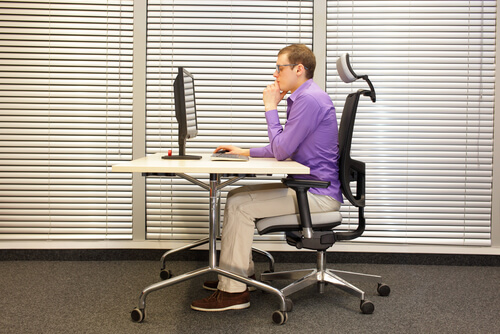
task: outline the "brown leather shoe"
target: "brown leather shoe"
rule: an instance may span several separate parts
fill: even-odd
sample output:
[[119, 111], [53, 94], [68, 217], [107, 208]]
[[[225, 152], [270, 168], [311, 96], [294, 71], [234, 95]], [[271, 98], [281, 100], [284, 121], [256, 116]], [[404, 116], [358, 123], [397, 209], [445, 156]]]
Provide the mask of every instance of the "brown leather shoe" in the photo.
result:
[[[213, 281], [205, 281], [203, 284], [203, 288], [207, 290], [214, 291], [215, 291], [218, 289], [218, 285], [219, 281], [217, 280]], [[252, 286], [248, 286], [248, 289], [250, 292], [258, 290], [256, 288]], [[251, 276], [248, 277], [255, 280], [256, 278], [255, 274]]]
[[250, 307], [250, 295], [248, 290], [240, 293], [230, 293], [219, 290], [216, 290], [212, 295], [206, 298], [200, 300], [192, 301], [191, 308], [198, 311], [213, 312], [231, 310], [242, 309]]

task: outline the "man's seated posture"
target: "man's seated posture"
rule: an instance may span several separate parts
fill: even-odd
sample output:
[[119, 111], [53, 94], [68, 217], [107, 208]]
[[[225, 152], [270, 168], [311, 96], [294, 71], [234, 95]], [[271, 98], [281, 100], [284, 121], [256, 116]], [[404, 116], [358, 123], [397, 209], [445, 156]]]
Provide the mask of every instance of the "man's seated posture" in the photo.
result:
[[[335, 110], [330, 97], [312, 80], [316, 64], [314, 53], [306, 45], [296, 44], [283, 48], [278, 54], [274, 76], [276, 80], [264, 89], [263, 98], [268, 129], [269, 143], [266, 147], [244, 149], [230, 145], [219, 146], [215, 151], [223, 149], [231, 153], [255, 157], [273, 157], [279, 160], [291, 159], [309, 167], [310, 175], [294, 175], [298, 178], [331, 181], [329, 188], [311, 188], [308, 193], [308, 198], [311, 212], [338, 211], [343, 200], [338, 175], [338, 129]], [[248, 277], [254, 277], [254, 266], [251, 255], [255, 224], [255, 219], [298, 213], [295, 191], [280, 183], [239, 187], [229, 192], [225, 209], [221, 243], [220, 268]], [[216, 290], [210, 297], [192, 302], [191, 308], [201, 311], [220, 311], [250, 307], [250, 295], [246, 284], [219, 275], [219, 281], [205, 282], [204, 287], [211, 290]], [[284, 129], [280, 124], [277, 108], [278, 104], [288, 92], [292, 92], [287, 101], [287, 119]]]

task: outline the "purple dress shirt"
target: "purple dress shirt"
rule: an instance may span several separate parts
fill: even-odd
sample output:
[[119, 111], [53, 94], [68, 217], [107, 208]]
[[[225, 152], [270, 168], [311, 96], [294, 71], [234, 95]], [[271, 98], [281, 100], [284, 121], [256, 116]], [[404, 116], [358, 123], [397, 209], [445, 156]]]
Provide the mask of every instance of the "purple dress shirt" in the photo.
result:
[[262, 147], [250, 149], [250, 157], [274, 157], [278, 160], [284, 160], [290, 158], [310, 168], [310, 175], [294, 175], [294, 178], [330, 181], [331, 185], [327, 188], [310, 188], [311, 193], [330, 196], [338, 201], [343, 202], [339, 177], [338, 160], [339, 156], [338, 139], [338, 129], [335, 109], [330, 98], [313, 80], [309, 79], [287, 98], [287, 119], [284, 130], [280, 123], [277, 110], [270, 110], [265, 113], [268, 129], [269, 145]]

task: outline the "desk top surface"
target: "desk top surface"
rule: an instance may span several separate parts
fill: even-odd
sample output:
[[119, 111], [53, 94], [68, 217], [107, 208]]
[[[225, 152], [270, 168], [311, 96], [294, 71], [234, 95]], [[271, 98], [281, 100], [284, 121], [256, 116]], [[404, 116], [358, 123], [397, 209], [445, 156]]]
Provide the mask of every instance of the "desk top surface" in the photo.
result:
[[204, 154], [200, 160], [167, 160], [160, 158], [166, 153], [158, 153], [153, 155], [148, 156], [112, 166], [112, 172], [119, 172], [166, 173], [215, 173], [220, 174], [227, 173], [256, 174], [309, 174], [309, 167], [303, 165], [297, 162], [289, 160], [279, 161], [273, 158], [250, 158], [249, 161], [210, 161], [211, 154]]

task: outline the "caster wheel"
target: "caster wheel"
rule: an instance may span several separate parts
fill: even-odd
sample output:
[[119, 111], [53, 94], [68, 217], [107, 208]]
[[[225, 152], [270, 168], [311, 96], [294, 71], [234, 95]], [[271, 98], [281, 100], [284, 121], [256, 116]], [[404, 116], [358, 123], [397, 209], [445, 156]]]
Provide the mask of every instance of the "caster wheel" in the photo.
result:
[[365, 300], [363, 301], [361, 301], [360, 308], [363, 314], [372, 314], [374, 311], [374, 305], [372, 302]]
[[385, 284], [379, 283], [378, 285], [377, 292], [378, 292], [380, 296], [388, 296], [390, 294], [390, 290], [391, 291], [389, 286]]
[[144, 319], [144, 314], [145, 316], [144, 310], [138, 309], [140, 308], [135, 308], [131, 313], [131, 315], [132, 321], [141, 323]]
[[163, 269], [160, 273], [160, 277], [163, 281], [164, 280], [171, 278], [173, 276], [171, 271], [169, 270], [167, 270]]
[[273, 311], [272, 318], [274, 323], [280, 325], [284, 324], [287, 321], [288, 317], [287, 312], [283, 312], [283, 311], [278, 310], [274, 312]]

